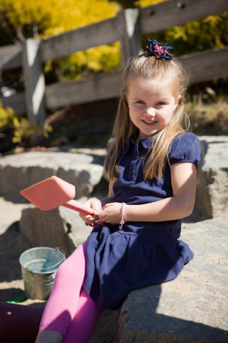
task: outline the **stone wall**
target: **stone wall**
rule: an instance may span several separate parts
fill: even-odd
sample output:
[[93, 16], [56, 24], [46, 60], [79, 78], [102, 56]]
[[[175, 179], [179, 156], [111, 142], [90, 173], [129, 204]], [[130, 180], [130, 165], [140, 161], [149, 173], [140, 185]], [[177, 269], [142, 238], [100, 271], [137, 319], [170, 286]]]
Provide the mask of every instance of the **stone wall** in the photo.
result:
[[224, 217], [228, 218], [228, 137], [224, 136], [199, 136], [203, 148], [204, 156], [201, 167], [200, 176], [197, 188], [196, 200], [194, 212], [192, 216], [192, 220], [202, 220], [215, 217]]
[[20, 191], [34, 184], [54, 175], [55, 175], [72, 184], [76, 187], [76, 198], [78, 199], [92, 192], [95, 185], [99, 183], [103, 174], [103, 164], [105, 149], [101, 149], [100, 154], [93, 154], [90, 149], [90, 153], [55, 152], [40, 152], [34, 151], [18, 154], [5, 156], [0, 159], [0, 195], [5, 196], [20, 196]]

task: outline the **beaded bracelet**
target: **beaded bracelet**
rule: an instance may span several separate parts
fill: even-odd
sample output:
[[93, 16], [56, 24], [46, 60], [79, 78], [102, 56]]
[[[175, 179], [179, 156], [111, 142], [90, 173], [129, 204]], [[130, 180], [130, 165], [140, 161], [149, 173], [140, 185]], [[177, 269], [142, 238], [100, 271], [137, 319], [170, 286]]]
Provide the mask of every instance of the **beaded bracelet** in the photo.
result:
[[125, 203], [123, 203], [125, 202], [121, 203], [121, 220], [119, 224], [119, 229], [120, 231], [125, 223], [124, 218], [124, 207]]

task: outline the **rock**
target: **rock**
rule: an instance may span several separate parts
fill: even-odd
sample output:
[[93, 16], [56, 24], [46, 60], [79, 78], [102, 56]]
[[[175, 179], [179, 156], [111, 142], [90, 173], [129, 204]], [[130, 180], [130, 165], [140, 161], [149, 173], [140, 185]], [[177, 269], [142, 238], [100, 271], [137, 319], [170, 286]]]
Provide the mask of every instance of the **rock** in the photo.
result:
[[152, 286], [130, 293], [123, 305], [120, 312], [118, 333], [113, 343], [131, 343], [135, 342], [146, 343], [181, 343], [228, 342], [228, 315], [227, 311], [228, 307], [228, 279], [227, 275], [228, 267], [228, 254], [227, 250], [228, 240], [228, 221], [223, 218], [214, 218], [213, 220], [209, 220], [193, 224], [185, 224], [182, 237], [192, 248], [195, 254], [195, 258], [187, 265], [177, 279], [161, 285]]
[[95, 327], [92, 337], [90, 338], [89, 343], [113, 343], [117, 334], [118, 326], [118, 322], [119, 310], [114, 311], [106, 310], [105, 310], [101, 316], [98, 322]]
[[228, 218], [228, 137], [224, 136], [199, 136], [200, 140], [202, 144], [204, 152], [204, 159], [201, 170], [199, 183], [197, 189], [195, 208], [191, 218], [196, 221], [199, 221], [215, 217], [224, 217]]
[[22, 209], [27, 208], [30, 206], [34, 206], [29, 204], [13, 203], [12, 201], [4, 199], [3, 197], [0, 197], [0, 235], [7, 231], [10, 225], [14, 223], [19, 221], [21, 217], [21, 213]]
[[99, 183], [102, 177], [103, 171], [103, 164], [104, 156], [95, 155], [87, 153], [50, 152], [42, 152], [32, 151], [28, 152], [6, 156], [0, 159], [0, 191], [3, 196], [8, 195], [6, 196], [20, 195], [20, 191], [36, 183], [54, 175], [55, 175], [76, 186], [76, 199], [80, 198], [84, 195], [91, 193], [95, 185]]
[[81, 220], [78, 213], [69, 209], [62, 207], [46, 212], [34, 207], [32, 208], [23, 209], [20, 224], [20, 230], [29, 243], [33, 247], [41, 246], [54, 247], [60, 247], [65, 253], [67, 257], [81, 244], [86, 240], [91, 231], [91, 226], [85, 226], [84, 222]]

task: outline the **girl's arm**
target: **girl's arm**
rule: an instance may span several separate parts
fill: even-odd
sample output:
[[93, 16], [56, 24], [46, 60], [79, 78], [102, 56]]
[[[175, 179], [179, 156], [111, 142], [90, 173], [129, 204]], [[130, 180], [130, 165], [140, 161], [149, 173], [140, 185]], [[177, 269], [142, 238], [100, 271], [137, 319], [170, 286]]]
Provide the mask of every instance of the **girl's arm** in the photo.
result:
[[[193, 163], [184, 162], [172, 165], [171, 168], [171, 180], [173, 193], [173, 197], [166, 198], [159, 201], [149, 203], [140, 205], [124, 205], [124, 221], [142, 221], [147, 222], [166, 221], [180, 219], [189, 216], [192, 212], [194, 207], [196, 188], [196, 169]], [[120, 203], [111, 203], [106, 205], [99, 214], [99, 218], [104, 221], [114, 224], [120, 223], [121, 214]]]

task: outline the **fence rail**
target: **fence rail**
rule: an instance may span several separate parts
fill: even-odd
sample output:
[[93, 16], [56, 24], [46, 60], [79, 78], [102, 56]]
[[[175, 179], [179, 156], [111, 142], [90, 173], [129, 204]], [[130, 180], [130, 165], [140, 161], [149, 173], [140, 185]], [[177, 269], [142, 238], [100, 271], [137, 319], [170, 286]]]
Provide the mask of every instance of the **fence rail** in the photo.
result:
[[172, 0], [157, 4], [152, 6], [146, 7], [141, 9], [141, 30], [142, 34], [147, 34], [155, 32], [169, 28], [173, 26], [180, 25], [193, 21], [202, 19], [208, 16], [213, 15], [219, 14], [228, 10], [228, 4], [226, 0], [216, 0], [212, 1], [206, 0]]
[[[119, 96], [121, 72], [100, 75], [77, 81], [72, 81], [45, 86], [42, 63], [52, 59], [67, 56], [78, 51], [82, 51], [89, 48], [120, 41], [122, 66], [124, 66], [129, 56], [137, 56], [140, 51], [141, 36], [174, 26], [201, 19], [211, 15], [218, 14], [228, 10], [228, 0], [184, 0], [180, 1], [172, 0], [139, 9], [130, 9], [119, 12], [116, 17], [106, 20], [42, 40], [33, 40], [29, 39], [21, 44], [3, 47], [0, 48], [0, 70], [6, 70], [23, 67], [25, 86], [25, 92], [18, 93], [8, 97], [0, 97], [3, 106], [10, 106], [20, 113], [26, 113], [30, 121], [34, 123], [44, 122], [46, 109], [52, 109], [68, 105], [78, 104], [95, 100], [106, 99]], [[191, 83], [195, 83], [228, 76], [228, 47], [222, 48], [179, 57], [185, 68], [189, 71]]]

